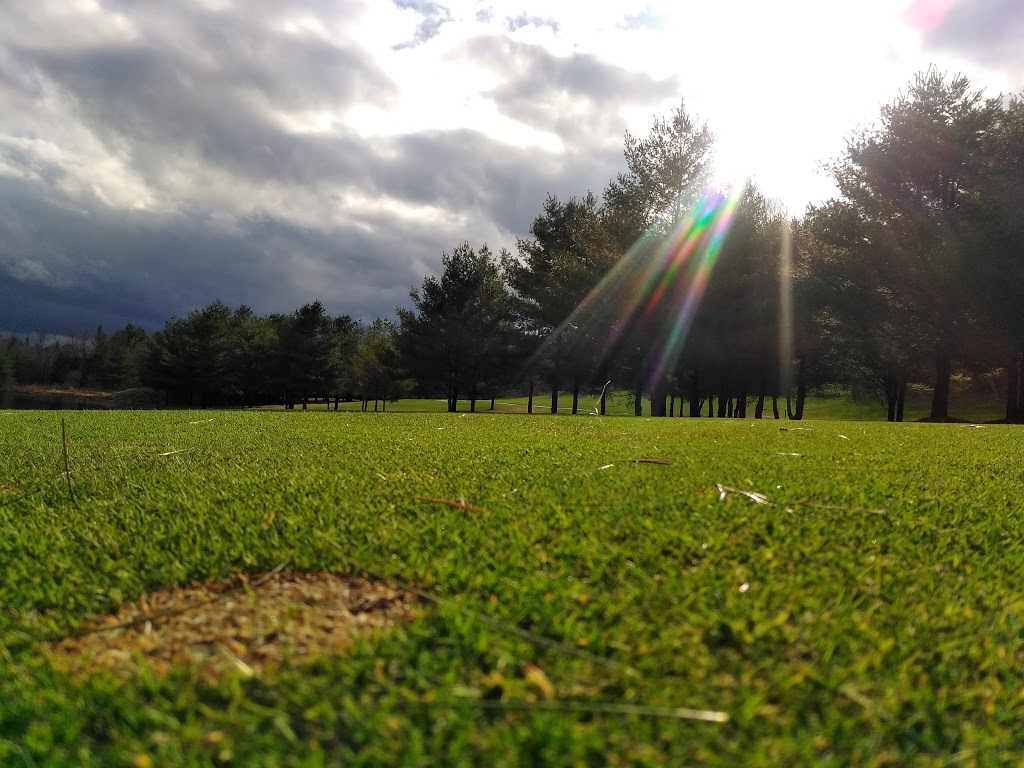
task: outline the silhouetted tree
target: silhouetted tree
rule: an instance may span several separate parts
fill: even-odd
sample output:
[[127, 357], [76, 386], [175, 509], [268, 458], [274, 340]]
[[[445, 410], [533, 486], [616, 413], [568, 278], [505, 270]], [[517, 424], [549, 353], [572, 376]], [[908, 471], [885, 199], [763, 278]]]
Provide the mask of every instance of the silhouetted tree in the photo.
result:
[[[660, 250], [672, 247], [671, 239], [683, 220], [706, 191], [711, 178], [714, 135], [707, 124], [692, 117], [681, 103], [668, 118], [656, 118], [646, 139], [641, 139], [626, 133], [624, 152], [627, 170], [610, 183], [604, 194], [603, 221], [622, 255], [633, 249], [641, 250], [644, 260], [657, 260]], [[659, 359], [672, 319], [669, 301], [633, 301], [623, 297], [629, 305], [646, 307], [642, 325], [635, 325], [636, 317], [619, 318], [628, 326], [617, 330], [619, 374], [633, 381], [635, 412], [639, 416], [643, 390], [650, 390], [653, 415], [665, 415], [666, 380], [658, 380], [651, 361]], [[635, 292], [650, 286], [641, 279], [634, 287]]]
[[551, 413], [557, 413], [559, 392], [563, 381], [569, 381], [573, 394], [573, 413], [577, 412], [580, 389], [589, 379], [597, 364], [597, 346], [601, 341], [598, 329], [585, 323], [574, 323], [570, 316], [615, 262], [617, 253], [613, 242], [604, 226], [596, 197], [590, 194], [582, 198], [572, 198], [564, 203], [552, 195], [546, 200], [543, 213], [536, 218], [531, 227], [531, 237], [518, 240], [518, 258], [507, 257], [504, 264], [520, 330], [525, 338], [534, 340], [535, 352], [530, 363], [530, 376], [539, 373], [547, 378], [551, 387]]
[[366, 328], [361, 330], [352, 361], [353, 383], [360, 395], [362, 410], [366, 411], [370, 400], [374, 401], [374, 411], [378, 410], [378, 402], [382, 401], [386, 411], [386, 403], [400, 398], [409, 391], [409, 383], [401, 378], [398, 368], [398, 348], [397, 344], [398, 328], [391, 320], [378, 318]]
[[461, 392], [469, 395], [474, 407], [480, 383], [493, 377], [504, 355], [502, 331], [511, 323], [509, 298], [498, 262], [485, 244], [477, 251], [465, 243], [441, 257], [444, 268], [441, 278], [426, 276], [420, 289], [413, 289], [409, 292], [415, 309], [398, 309], [400, 323], [399, 348], [408, 369], [420, 382], [440, 384], [446, 392], [449, 412], [454, 412]]
[[842, 195], [868, 224], [876, 246], [870, 255], [875, 263], [879, 290], [888, 291], [911, 315], [915, 326], [928, 334], [934, 366], [934, 391], [930, 418], [941, 421], [948, 418], [949, 387], [953, 361], [962, 351], [970, 333], [970, 304], [963, 289], [965, 275], [982, 253], [969, 253], [957, 231], [961, 228], [965, 202], [980, 180], [985, 137], [992, 131], [999, 113], [999, 103], [972, 90], [966, 77], [947, 78], [933, 68], [917, 76], [907, 91], [881, 110], [879, 126], [852, 138], [842, 161], [834, 167], [834, 175]]

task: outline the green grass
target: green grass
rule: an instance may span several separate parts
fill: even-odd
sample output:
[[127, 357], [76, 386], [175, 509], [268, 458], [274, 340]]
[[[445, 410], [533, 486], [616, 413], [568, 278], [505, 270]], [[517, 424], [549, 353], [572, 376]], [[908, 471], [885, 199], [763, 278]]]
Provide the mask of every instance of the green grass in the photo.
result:
[[[805, 407], [805, 418], [827, 420], [885, 421], [887, 414], [885, 403], [869, 400], [856, 400], [849, 396], [829, 397], [815, 397], [808, 397]], [[992, 398], [982, 398], [975, 394], [955, 391], [951, 395], [950, 415], [964, 420], [983, 423], [1000, 419], [1005, 415], [1005, 405]], [[448, 409], [445, 399], [405, 399], [385, 405], [388, 412], [419, 413], [443, 413]], [[931, 393], [925, 389], [908, 393], [904, 417], [909, 423], [929, 416], [931, 405]], [[606, 415], [634, 415], [633, 405], [624, 393], [616, 392], [609, 395], [606, 405]], [[495, 398], [496, 412], [526, 414], [528, 410], [528, 398], [524, 397]], [[549, 414], [551, 409], [550, 392], [538, 391], [534, 399], [534, 414]], [[579, 414], [597, 413], [600, 398], [595, 395], [581, 395], [578, 407]], [[558, 414], [571, 414], [572, 394], [563, 392], [559, 396]], [[360, 402], [342, 402], [339, 411], [361, 411]], [[491, 400], [487, 398], [476, 402], [477, 412], [489, 412]], [[766, 401], [764, 418], [773, 419], [770, 398]], [[459, 412], [469, 412], [469, 401], [459, 400]], [[650, 416], [650, 402], [645, 398], [643, 402], [643, 414]], [[312, 410], [325, 410], [324, 403], [314, 403], [308, 407]], [[754, 400], [748, 404], [748, 418], [754, 418]], [[780, 415], [785, 419], [785, 401], [779, 401]], [[282, 406], [266, 406], [263, 410], [282, 410]], [[674, 413], [679, 416], [677, 400]], [[688, 415], [688, 403], [683, 407]], [[705, 404], [704, 412], [705, 418], [708, 410]], [[372, 401], [368, 410], [374, 410]], [[377, 408], [384, 408], [382, 401]]]
[[[808, 419], [851, 421], [886, 421], [886, 404], [879, 400], [855, 399], [846, 393], [835, 396], [811, 396], [807, 398], [803, 416]], [[969, 380], [955, 377], [949, 400], [949, 413], [954, 418], [981, 423], [999, 420], [1006, 415], [1006, 404], [989, 392], [984, 395], [968, 390]], [[410, 399], [386, 403], [378, 401], [378, 410], [394, 413], [447, 413], [447, 402], [443, 399]], [[906, 422], [919, 421], [932, 413], [932, 391], [926, 387], [915, 386], [908, 391], [903, 417]], [[608, 393], [605, 410], [607, 416], [634, 416], [633, 404], [626, 392], [614, 391]], [[495, 412], [506, 414], [527, 414], [528, 397], [496, 397]], [[538, 389], [534, 396], [534, 415], [551, 414], [551, 392]], [[578, 410], [580, 414], [597, 414], [600, 398], [597, 394], [581, 394]], [[572, 414], [572, 392], [559, 392], [558, 415]], [[359, 402], [341, 402], [338, 411], [357, 412], [363, 408]], [[490, 412], [490, 400], [489, 396], [476, 401], [476, 413]], [[764, 418], [772, 419], [771, 398], [765, 400]], [[310, 403], [309, 410], [322, 412], [327, 408], [323, 402]], [[459, 413], [470, 411], [470, 400], [459, 400]], [[643, 415], [650, 416], [650, 399], [643, 399]], [[748, 403], [748, 419], [754, 419], [754, 399]], [[781, 419], [785, 419], [785, 400], [778, 402]], [[259, 410], [282, 411], [282, 406], [266, 406]], [[674, 416], [682, 416], [678, 399], [673, 410]], [[683, 409], [688, 417], [690, 404], [684, 402]], [[707, 419], [707, 403], [702, 413]], [[368, 410], [375, 410], [372, 401]]]
[[[181, 412], [0, 412], [0, 766], [125, 766], [145, 755], [156, 765], [736, 765], [1007, 764], [1024, 754], [1024, 616], [1020, 428], [997, 426], [665, 419], [523, 417], [504, 415]], [[84, 620], [158, 585], [270, 568], [286, 560], [295, 568], [377, 573], [417, 585], [444, 599], [413, 625], [359, 645], [353, 653], [252, 680], [209, 685], [187, 668], [168, 679], [65, 678], [41, 658], [41, 640], [74, 631]], [[729, 713], [725, 724], [602, 713], [536, 711], [523, 675], [524, 660], [543, 668], [561, 701], [707, 709]], [[68, 497], [61, 457], [60, 416], [67, 419], [75, 504]], [[488, 510], [483, 514], [414, 502], [412, 496], [463, 498]], [[721, 501], [715, 483], [767, 495], [770, 507], [733, 493]], [[556, 645], [534, 643], [511, 628], [552, 639]], [[641, 457], [670, 459], [669, 465], [631, 463]], [[216, 746], [203, 738], [215, 729], [227, 735]], [[597, 661], [570, 652], [583, 646]]]

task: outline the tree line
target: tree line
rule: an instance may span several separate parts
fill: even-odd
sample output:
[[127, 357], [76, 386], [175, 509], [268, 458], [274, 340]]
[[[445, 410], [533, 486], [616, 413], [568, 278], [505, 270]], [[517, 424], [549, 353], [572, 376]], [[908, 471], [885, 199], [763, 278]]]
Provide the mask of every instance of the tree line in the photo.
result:
[[443, 255], [441, 276], [426, 276], [394, 320], [382, 318], [364, 326], [313, 301], [289, 315], [258, 316], [248, 307], [231, 308], [218, 301], [167, 323], [153, 335], [131, 324], [113, 334], [49, 343], [11, 338], [0, 344], [0, 384], [16, 380], [121, 388], [145, 385], [166, 391], [169, 402], [196, 405], [303, 404], [316, 397], [379, 403], [413, 395], [447, 398], [449, 410], [500, 394], [526, 394], [532, 412], [535, 393], [544, 390], [554, 414], [563, 395], [577, 412], [581, 393], [613, 390], [629, 391], [637, 415], [648, 397], [652, 415], [739, 417], [786, 414], [799, 420], [807, 392], [830, 386], [875, 395], [885, 403], [890, 421], [902, 421], [908, 383], [931, 385], [933, 420], [949, 419], [950, 383], [954, 370], [975, 375], [1003, 371], [1007, 421], [1024, 422], [1024, 101], [1020, 98], [987, 97], [962, 77], [950, 78], [932, 69], [920, 74], [882, 110], [875, 125], [850, 137], [842, 156], [828, 168], [840, 194], [794, 218], [750, 182], [738, 189], [714, 189], [714, 132], [682, 106], [654, 122], [646, 137], [625, 136], [625, 168], [598, 196], [590, 192], [564, 200], [551, 195], [513, 252], [463, 243]]

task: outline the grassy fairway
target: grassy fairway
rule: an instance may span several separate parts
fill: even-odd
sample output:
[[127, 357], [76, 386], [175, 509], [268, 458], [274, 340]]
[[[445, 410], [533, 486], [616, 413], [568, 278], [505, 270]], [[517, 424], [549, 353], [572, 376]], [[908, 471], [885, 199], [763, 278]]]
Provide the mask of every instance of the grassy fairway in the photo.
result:
[[[871, 421], [886, 421], [885, 403], [866, 401], [856, 401], [847, 396], [833, 398], [809, 397], [806, 404], [805, 417], [811, 419]], [[951, 399], [951, 415], [968, 421], [987, 422], [1002, 419], [1005, 415], [1005, 404], [994, 398], [983, 398], [956, 393]], [[386, 412], [442, 413], [447, 411], [446, 400], [406, 399], [386, 404]], [[911, 392], [908, 398], [904, 421], [916, 421], [930, 415], [930, 393]], [[607, 398], [606, 415], [634, 415], [634, 409], [624, 393], [614, 393]], [[528, 410], [528, 398], [496, 398], [495, 410], [502, 413], [526, 414]], [[578, 407], [579, 414], [597, 413], [600, 398], [592, 395], [581, 395]], [[550, 393], [538, 391], [534, 399], [534, 414], [550, 414]], [[559, 414], [571, 414], [572, 394], [561, 392], [558, 408]], [[339, 410], [361, 411], [360, 402], [342, 402]], [[489, 412], [490, 399], [482, 399], [477, 402], [477, 412]], [[771, 400], [767, 399], [765, 406], [765, 418], [772, 419]], [[459, 400], [459, 412], [469, 411], [470, 401]], [[646, 398], [643, 402], [643, 414], [650, 416], [650, 403]], [[313, 410], [325, 410], [324, 403], [314, 403], [308, 407]], [[754, 418], [754, 405], [752, 400], [748, 406], [748, 418]], [[781, 415], [785, 419], [785, 401], [780, 401], [779, 406]], [[264, 406], [262, 410], [283, 410], [281, 406]], [[706, 418], [707, 408], [705, 404], [703, 413]], [[374, 410], [372, 401], [368, 410]], [[378, 407], [383, 409], [382, 401]]]
[[[1024, 502], [1020, 428], [953, 425], [424, 414], [111, 412], [66, 412], [75, 503], [70, 502], [62, 467], [60, 413], [0, 412], [0, 765], [607, 765], [797, 765], [1010, 763], [1024, 754], [1024, 596]], [[102, 675], [72, 682], [41, 659], [43, 641], [75, 631], [83, 621], [157, 586], [274, 567], [287, 560], [290, 569], [382, 574], [441, 596], [412, 625], [358, 644], [350, 654], [255, 677], [207, 683], [191, 669], [121, 681]], [[617, 713], [540, 709], [604, 704], [712, 710], [729, 714], [726, 724]], [[414, 501], [416, 496], [466, 500], [482, 512]], [[771, 505], [716, 489], [716, 484], [766, 495]]]

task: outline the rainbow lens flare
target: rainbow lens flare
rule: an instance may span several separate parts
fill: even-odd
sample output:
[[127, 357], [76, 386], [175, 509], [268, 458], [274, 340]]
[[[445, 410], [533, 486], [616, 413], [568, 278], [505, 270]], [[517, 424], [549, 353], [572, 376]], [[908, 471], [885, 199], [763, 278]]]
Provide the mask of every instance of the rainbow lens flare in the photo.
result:
[[930, 33], [939, 27], [949, 14], [954, 5], [954, 0], [913, 0], [905, 15], [906, 19], [913, 27], [926, 34]]
[[679, 219], [667, 234], [659, 235], [653, 230], [646, 232], [591, 291], [573, 312], [548, 338], [536, 357], [568, 327], [585, 330], [588, 336], [603, 340], [598, 357], [607, 358], [625, 338], [643, 338], [645, 350], [644, 374], [648, 387], [652, 389], [672, 371], [684, 347], [716, 261], [720, 254], [739, 202], [747, 188], [744, 184], [728, 192], [711, 189], [705, 191], [687, 215]]

